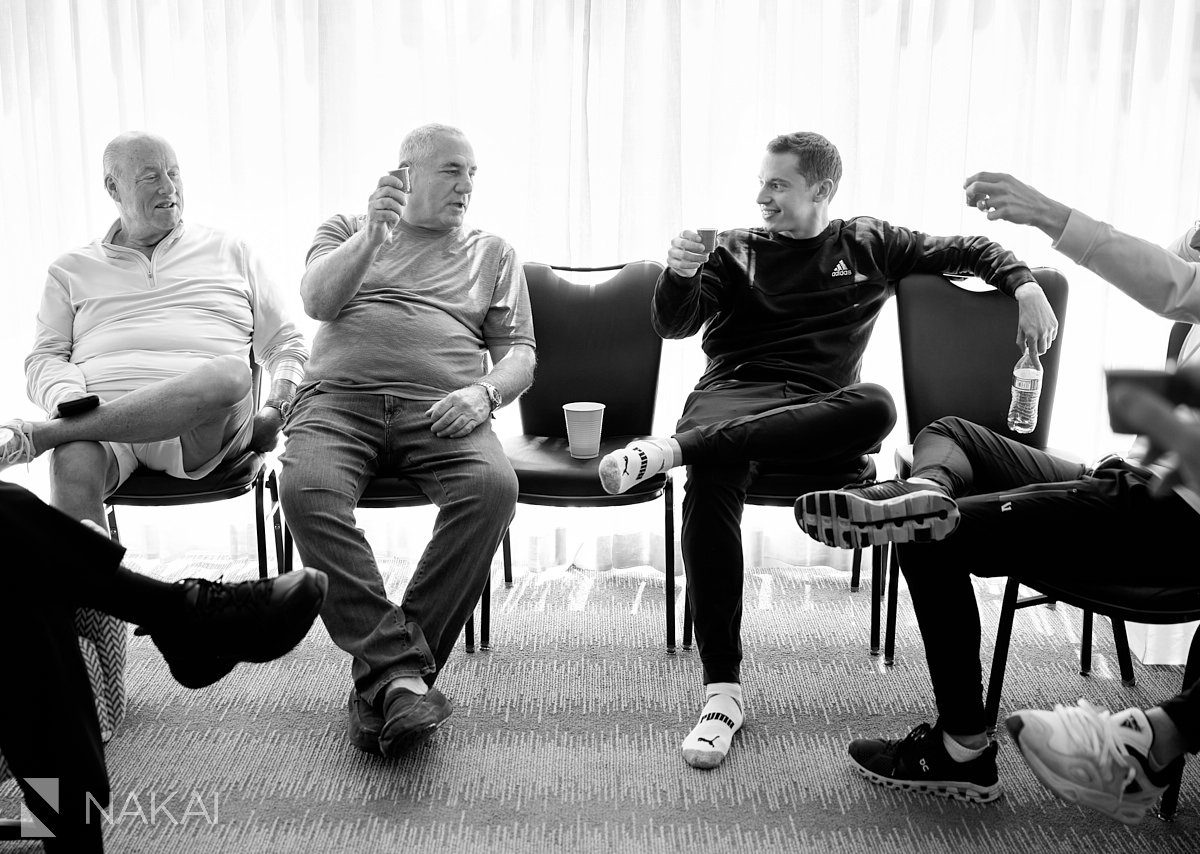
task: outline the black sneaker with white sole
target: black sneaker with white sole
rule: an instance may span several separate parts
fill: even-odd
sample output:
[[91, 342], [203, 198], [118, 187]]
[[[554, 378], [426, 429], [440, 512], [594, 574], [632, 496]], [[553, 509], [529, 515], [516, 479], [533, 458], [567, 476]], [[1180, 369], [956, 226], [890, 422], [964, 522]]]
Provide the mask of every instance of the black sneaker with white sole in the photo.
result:
[[857, 548], [893, 543], [924, 542], [939, 540], [949, 535], [959, 524], [959, 511], [955, 501], [936, 487], [896, 480], [889, 480], [877, 483], [848, 486], [838, 490], [811, 492], [799, 497], [794, 506], [797, 523], [810, 536], [832, 547]]
[[903, 739], [856, 739], [849, 744], [849, 752], [856, 768], [863, 777], [875, 783], [897, 789], [927, 793], [965, 801], [983, 803], [995, 800], [1002, 794], [996, 767], [997, 742], [990, 741], [984, 753], [972, 760], [960, 763], [953, 760], [945, 749], [941, 728], [922, 723]]

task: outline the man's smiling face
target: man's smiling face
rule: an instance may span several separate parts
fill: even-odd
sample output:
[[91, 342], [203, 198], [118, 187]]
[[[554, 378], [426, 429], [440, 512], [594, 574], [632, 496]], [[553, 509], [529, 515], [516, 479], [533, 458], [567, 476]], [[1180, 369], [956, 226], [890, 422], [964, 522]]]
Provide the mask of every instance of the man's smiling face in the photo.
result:
[[760, 191], [756, 200], [761, 209], [764, 226], [767, 231], [804, 239], [820, 232], [820, 219], [817, 202], [822, 182], [810, 185], [798, 168], [798, 158], [793, 152], [766, 153], [763, 159], [759, 177]]
[[183, 204], [182, 178], [174, 151], [165, 141], [150, 137], [132, 140], [128, 143], [113, 175], [106, 178], [106, 186], [118, 207], [123, 230], [128, 237], [143, 243], [155, 243], [176, 227], [182, 216]]

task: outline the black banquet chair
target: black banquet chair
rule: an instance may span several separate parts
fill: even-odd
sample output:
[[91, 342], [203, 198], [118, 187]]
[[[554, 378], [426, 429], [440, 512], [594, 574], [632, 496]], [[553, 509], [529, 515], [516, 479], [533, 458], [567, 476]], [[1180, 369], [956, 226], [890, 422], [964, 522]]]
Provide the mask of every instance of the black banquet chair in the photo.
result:
[[[669, 473], [647, 479], [622, 495], [608, 495], [601, 486], [597, 470], [600, 458], [636, 439], [652, 435], [663, 341], [651, 327], [651, 301], [655, 283], [663, 268], [657, 261], [639, 261], [604, 267], [569, 267], [532, 263], [524, 264], [537, 340], [537, 367], [534, 382], [518, 401], [522, 434], [504, 439], [505, 450], [517, 474], [519, 486], [518, 504], [564, 507], [612, 507], [647, 502], [661, 497], [664, 502], [663, 526], [665, 569], [666, 644], [668, 653], [675, 653], [674, 505], [672, 480]], [[598, 456], [584, 461], [570, 457], [562, 405], [576, 400], [604, 403], [603, 432]], [[612, 273], [606, 280], [585, 285], [559, 274]], [[504, 539], [505, 580], [512, 582], [510, 535]]]
[[[108, 524], [112, 540], [119, 541], [116, 506], [182, 506], [226, 500], [253, 493], [255, 504], [255, 524], [258, 572], [261, 579], [268, 577], [268, 546], [266, 524], [268, 516], [273, 524], [273, 542], [277, 571], [283, 570], [282, 512], [279, 502], [277, 475], [264, 453], [248, 450], [239, 456], [221, 463], [209, 474], [197, 480], [176, 478], [164, 473], [140, 467], [106, 499]], [[261, 368], [251, 355], [253, 395], [258, 405], [262, 402]], [[270, 505], [264, 501], [269, 493]]]
[[[1013, 366], [1020, 354], [1015, 343], [1018, 313], [1017, 301], [980, 282], [962, 282], [940, 275], [920, 274], [902, 278], [897, 287], [897, 314], [909, 444], [895, 450], [896, 477], [905, 478], [912, 472], [912, 443], [923, 428], [944, 416], [959, 416], [1030, 446], [1046, 451], [1067, 317], [1068, 283], [1058, 270], [1042, 267], [1031, 270], [1058, 318], [1059, 334], [1053, 346], [1041, 357], [1043, 372], [1037, 424], [1031, 434], [1010, 433], [1006, 425]], [[894, 655], [899, 562], [893, 545], [886, 589], [888, 598], [884, 650], [885, 664], [893, 664]], [[1075, 455], [1061, 449], [1048, 449], [1059, 456], [1074, 460]]]

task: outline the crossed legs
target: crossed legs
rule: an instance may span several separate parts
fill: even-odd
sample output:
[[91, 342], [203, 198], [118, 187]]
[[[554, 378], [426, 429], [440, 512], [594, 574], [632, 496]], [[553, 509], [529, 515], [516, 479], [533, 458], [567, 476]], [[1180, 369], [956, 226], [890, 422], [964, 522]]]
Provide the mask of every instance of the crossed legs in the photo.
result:
[[[331, 577], [329, 597], [321, 616], [334, 642], [351, 655], [350, 738], [361, 749], [395, 755], [414, 737], [425, 734], [450, 714], [448, 703], [432, 685], [485, 586], [493, 555], [514, 514], [517, 480], [488, 422], [461, 439], [440, 439], [429, 430], [428, 404], [384, 395], [308, 393], [301, 396], [288, 424], [281, 482], [283, 505], [304, 564], [324, 568]], [[355, 526], [355, 507], [369, 480], [378, 471], [397, 471], [415, 482], [439, 511], [432, 536], [399, 603], [391, 601], [365, 535]], [[403, 714], [410, 723], [394, 723]]]
[[51, 449], [51, 504], [71, 517], [103, 524], [103, 500], [119, 483], [116, 456], [107, 443], [149, 443], [179, 438], [184, 471], [197, 469], [217, 455], [239, 432], [248, 415], [251, 380], [249, 364], [238, 356], [218, 356], [187, 373], [128, 392], [83, 414], [39, 422], [11, 422], [0, 433], [0, 457], [8, 459], [17, 447], [27, 442], [27, 450], [14, 461], [25, 462]]
[[[728, 388], [692, 392], [672, 440], [681, 453], [673, 463], [687, 465], [681, 541], [687, 581], [687, 594], [702, 666], [707, 701], [698, 723], [681, 745], [685, 760], [696, 767], [711, 768], [723, 760], [742, 721], [741, 660], [742, 593], [744, 577], [741, 524], [746, 492], [759, 462], [811, 471], [844, 471], [851, 478], [863, 455], [878, 447], [895, 422], [896, 413], [889, 393], [879, 385], [859, 384], [827, 394], [813, 394], [789, 383], [741, 383]], [[639, 442], [624, 451], [637, 457]]]

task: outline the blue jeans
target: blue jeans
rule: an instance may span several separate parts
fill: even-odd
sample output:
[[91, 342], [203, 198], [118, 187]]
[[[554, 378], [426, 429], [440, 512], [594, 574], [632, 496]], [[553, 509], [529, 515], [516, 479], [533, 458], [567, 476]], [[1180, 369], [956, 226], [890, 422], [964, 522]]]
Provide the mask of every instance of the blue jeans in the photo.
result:
[[[352, 675], [356, 689], [367, 702], [374, 703], [378, 692], [394, 678], [419, 676], [432, 685], [482, 593], [494, 554], [514, 515], [518, 481], [489, 420], [462, 439], [439, 438], [430, 430], [429, 403], [370, 393], [325, 393], [309, 388], [300, 394], [288, 419], [280, 485], [283, 508], [304, 565], [325, 570], [331, 583], [320, 615], [333, 641], [353, 657]], [[355, 520], [356, 505], [370, 479], [377, 474], [404, 476], [412, 480], [439, 510], [432, 535], [399, 604], [390, 601], [372, 551]]]

